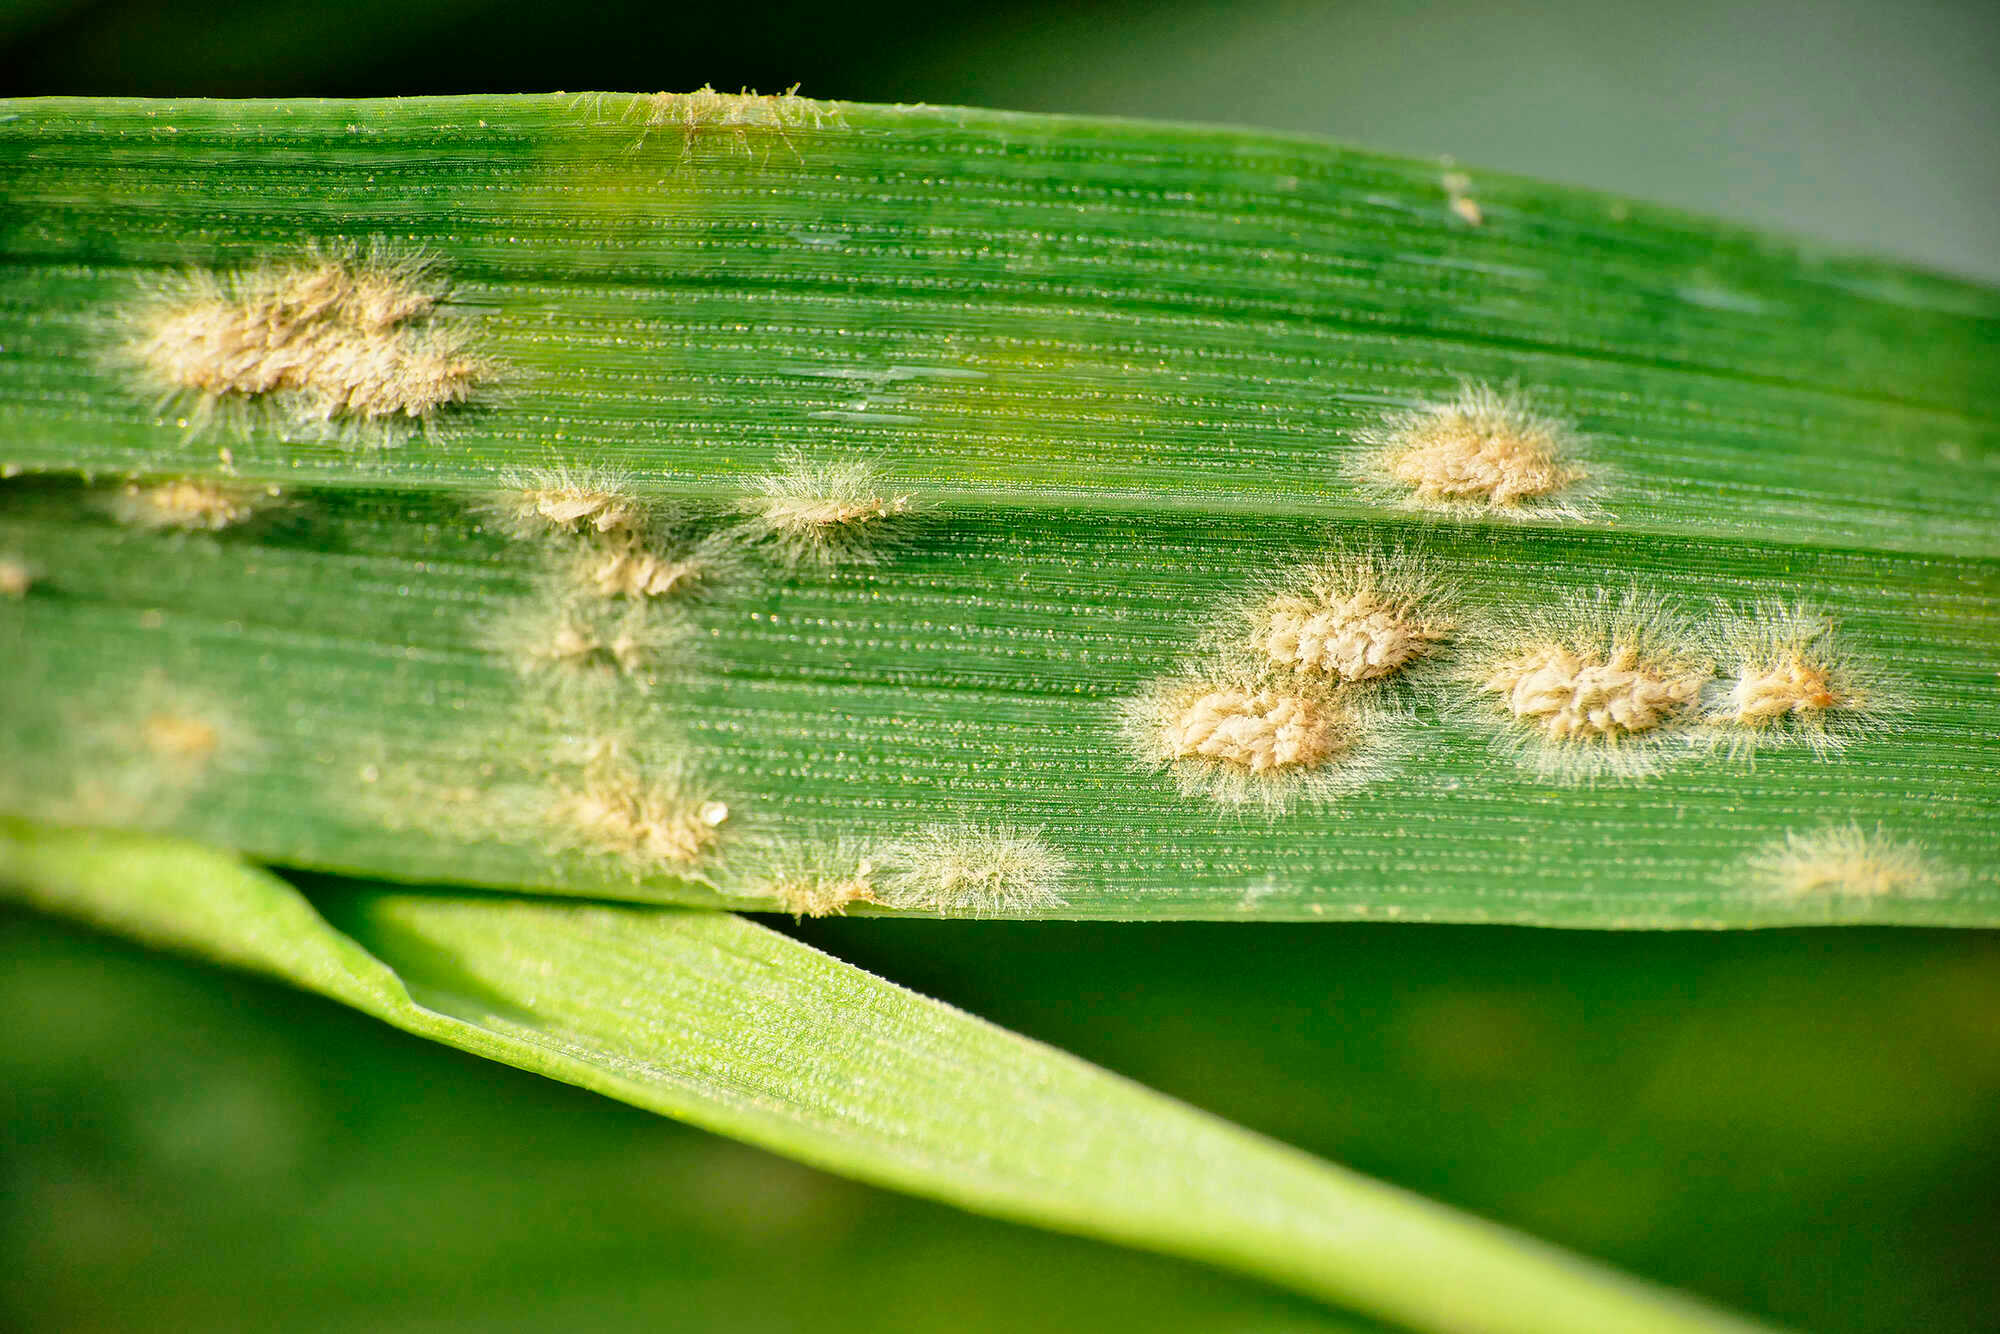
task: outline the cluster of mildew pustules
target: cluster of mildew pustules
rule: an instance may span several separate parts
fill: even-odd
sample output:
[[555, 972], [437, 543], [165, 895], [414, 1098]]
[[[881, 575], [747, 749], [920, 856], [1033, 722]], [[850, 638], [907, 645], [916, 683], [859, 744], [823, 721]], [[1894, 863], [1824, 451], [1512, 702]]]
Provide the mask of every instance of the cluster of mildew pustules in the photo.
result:
[[[1675, 755], [1706, 746], [1736, 757], [1777, 745], [1830, 755], [1897, 709], [1897, 695], [1847, 652], [1824, 615], [1770, 598], [1750, 609], [1690, 620], [1648, 589], [1588, 590], [1546, 607], [1467, 614], [1461, 598], [1418, 552], [1340, 546], [1273, 573], [1217, 610], [1195, 656], [1121, 705], [1121, 735], [1133, 759], [1169, 774], [1183, 793], [1275, 813], [1329, 802], [1388, 775], [1417, 729], [1411, 703], [1429, 693], [1447, 722], [1474, 728], [1538, 775], [1560, 781], [1645, 777]], [[612, 469], [555, 467], [506, 475], [482, 513], [541, 557], [533, 588], [491, 617], [487, 644], [515, 668], [555, 745], [535, 762], [537, 785], [507, 810], [537, 827], [547, 848], [607, 859], [637, 877], [660, 872], [706, 878], [732, 813], [658, 737], [636, 738], [619, 720], [693, 650], [697, 602], [728, 603], [756, 560], [792, 571], [872, 564], [893, 548], [919, 507], [869, 460], [793, 453], [746, 482], [735, 504], [712, 515], [665, 510]], [[158, 293], [127, 321], [121, 354], [154, 393], [177, 401], [195, 426], [261, 404], [288, 426], [325, 426], [379, 440], [392, 426], [426, 427], [490, 390], [503, 371], [469, 326], [442, 313], [447, 287], [433, 260], [341, 244], [229, 275], [195, 274]], [[1433, 518], [1556, 522], [1598, 519], [1605, 472], [1568, 424], [1530, 408], [1519, 395], [1468, 382], [1452, 397], [1390, 415], [1364, 431], [1344, 470], [1366, 495]], [[802, 914], [873, 904], [967, 914], [1025, 911], [1059, 902], [1068, 864], [1033, 831], [957, 821], [881, 842], [767, 840], [748, 849], [746, 882]], [[187, 476], [128, 484], [106, 504], [132, 527], [218, 533], [288, 503], [274, 487]], [[830, 112], [798, 98], [727, 97], [708, 91], [633, 101], [625, 117], [749, 150], [753, 136], [824, 124]], [[195, 753], [194, 733], [153, 729], [152, 754]], [[36, 573], [15, 561], [0, 592], [23, 597]]]
[[[429, 772], [393, 757], [385, 741], [358, 766], [365, 808], [391, 827], [451, 827], [467, 838], [513, 841], [526, 830], [551, 854], [583, 854], [641, 878], [659, 873], [713, 881], [732, 809], [693, 774], [679, 748], [634, 707], [693, 650], [695, 603], [728, 601], [758, 559], [791, 571], [872, 564], [899, 541], [919, 508], [868, 459], [791, 453], [746, 482], [739, 500], [720, 515], [688, 514], [647, 502], [628, 478], [610, 469], [559, 466], [510, 474], [480, 506], [482, 518], [538, 555], [530, 588], [489, 615], [484, 638], [526, 688], [506, 745], [469, 737], [465, 766]], [[441, 313], [448, 287], [434, 259], [335, 242], [233, 273], [197, 272], [160, 287], [121, 318], [117, 360], [151, 393], [182, 410], [186, 426], [328, 427], [371, 443], [391, 443], [396, 427], [432, 428], [450, 411], [492, 391], [504, 368], [480, 346], [472, 326]], [[856, 902], [973, 916], [1056, 904], [1068, 864], [1032, 830], [959, 821], [938, 823], [865, 849], [753, 839], [730, 880], [797, 913], [837, 912]], [[127, 484], [104, 498], [104, 509], [132, 528], [221, 534], [291, 502], [274, 487], [223, 477], [182, 476]], [[653, 129], [679, 129], [687, 147], [713, 135], [748, 153], [756, 139], [832, 123], [834, 110], [796, 97], [732, 97], [704, 91], [633, 101], [626, 114]], [[129, 737], [134, 764], [166, 792], [185, 792], [234, 730], [160, 709]], [[9, 555], [0, 593], [25, 598], [38, 570]]]
[[223, 421], [245, 430], [258, 409], [280, 430], [328, 433], [374, 444], [392, 443], [403, 432], [434, 427], [444, 415], [489, 392], [504, 375], [500, 361], [482, 348], [471, 325], [444, 310], [449, 288], [440, 265], [421, 253], [340, 243], [312, 249], [296, 260], [262, 263], [234, 271], [194, 270], [161, 283], [123, 318], [117, 353], [161, 405], [195, 431]]
[[[1271, 574], [1248, 595], [1217, 609], [1200, 659], [1153, 683], [1120, 707], [1127, 751], [1143, 765], [1167, 770], [1185, 793], [1205, 793], [1224, 805], [1260, 804], [1274, 814], [1301, 802], [1323, 802], [1380, 778], [1413, 730], [1405, 703], [1421, 688], [1435, 697], [1446, 719], [1487, 733], [1493, 745], [1544, 778], [1569, 782], [1650, 775], [1676, 752], [1712, 746], [1743, 757], [1764, 747], [1799, 746], [1825, 757], [1900, 709], [1899, 696], [1843, 648], [1829, 619], [1808, 607], [1765, 597], [1746, 613], [1723, 609], [1697, 623], [1648, 588], [1583, 590], [1551, 605], [1462, 615], [1444, 580], [1415, 554], [1347, 547]], [[1559, 522], [1597, 519], [1604, 474], [1570, 424], [1532, 409], [1520, 395], [1469, 382], [1450, 398], [1390, 415], [1360, 434], [1365, 448], [1349, 457], [1344, 470], [1369, 496], [1435, 518]]]
[[851, 457], [815, 459], [788, 453], [775, 471], [749, 479], [739, 500], [723, 515], [664, 509], [646, 502], [630, 478], [605, 470], [550, 469], [509, 475], [481, 511], [513, 539], [534, 545], [548, 559], [533, 594], [492, 622], [489, 643], [537, 685], [556, 731], [590, 737], [581, 756], [550, 754], [545, 767], [553, 779], [536, 810], [552, 847], [610, 859], [636, 876], [664, 870], [774, 899], [797, 915], [824, 915], [862, 904], [975, 916], [1058, 904], [1069, 864], [1033, 830], [960, 821], [930, 825], [909, 835], [865, 846], [850, 839], [754, 838], [733, 858], [711, 867], [730, 807], [707, 792], [679, 765], [638, 760], [645, 746], [620, 732], [621, 692], [647, 693], [696, 640], [686, 611], [700, 599], [724, 611], [758, 559], [789, 571], [873, 564], [900, 539], [917, 510], [910, 495], [891, 490], [874, 462]]
[[1700, 629], [1646, 588], [1584, 591], [1552, 604], [1464, 615], [1438, 575], [1417, 554], [1344, 548], [1266, 580], [1250, 595], [1220, 609], [1206, 657], [1151, 684], [1120, 708], [1126, 748], [1142, 765], [1169, 770], [1183, 792], [1207, 794], [1226, 806], [1257, 803], [1274, 812], [1335, 797], [1383, 777], [1414, 725], [1385, 693], [1430, 695], [1447, 721], [1485, 733], [1493, 746], [1541, 777], [1563, 782], [1645, 777], [1689, 749], [1717, 749], [1741, 757], [1764, 747], [1800, 746], [1824, 757], [1878, 725], [1898, 707], [1894, 694], [1843, 647], [1829, 619], [1807, 608], [1766, 599], [1747, 614], [1721, 613]]

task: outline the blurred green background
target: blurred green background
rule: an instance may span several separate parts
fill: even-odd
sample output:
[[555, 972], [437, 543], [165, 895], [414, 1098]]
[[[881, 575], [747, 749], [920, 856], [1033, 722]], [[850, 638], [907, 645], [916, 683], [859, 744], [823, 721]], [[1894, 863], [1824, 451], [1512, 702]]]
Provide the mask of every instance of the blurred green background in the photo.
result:
[[[1748, 1311], [1826, 1331], [2000, 1329], [2000, 934], [1874, 931], [1658, 936], [1372, 926], [956, 924], [876, 921], [779, 924], [836, 954], [1277, 1137]], [[7, 1236], [0, 1325], [35, 1330], [1264, 1330], [1349, 1328], [1303, 1303], [1197, 1268], [981, 1220], [837, 1180], [563, 1087], [417, 1042], [326, 1003], [16, 913], [0, 919], [0, 1226]], [[1304, 131], [1633, 194], [1992, 280], [1999, 277], [2000, 6], [1989, 3], [1686, 5], [1139, 4], [564, 6], [474, 1], [0, 3], [0, 89], [17, 94], [299, 95], [802, 84], [810, 95], [1201, 119]]]

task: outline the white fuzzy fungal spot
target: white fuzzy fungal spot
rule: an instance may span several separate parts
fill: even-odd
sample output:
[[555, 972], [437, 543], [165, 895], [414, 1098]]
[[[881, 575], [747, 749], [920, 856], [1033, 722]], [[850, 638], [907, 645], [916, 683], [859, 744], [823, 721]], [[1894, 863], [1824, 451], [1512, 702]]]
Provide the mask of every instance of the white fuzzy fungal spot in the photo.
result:
[[23, 558], [11, 555], [0, 555], [0, 597], [17, 600], [24, 599], [39, 575], [36, 567]]
[[1472, 182], [1469, 176], [1461, 172], [1445, 172], [1441, 179], [1451, 210], [1463, 221], [1474, 228], [1484, 224], [1484, 214], [1477, 202], [1471, 196]]
[[52, 818], [85, 825], [116, 824], [157, 827], [173, 820], [219, 773], [244, 767], [259, 749], [256, 740], [234, 712], [209, 692], [173, 681], [160, 671], [149, 671], [136, 681], [119, 681], [116, 693], [104, 688], [89, 688], [72, 706], [58, 746], [32, 778], [34, 803]]
[[1158, 681], [1120, 706], [1121, 731], [1130, 754], [1144, 767], [1168, 770], [1184, 794], [1204, 794], [1225, 805], [1260, 804], [1275, 815], [1299, 800], [1324, 802], [1383, 776], [1384, 735], [1383, 721], [1344, 692], [1313, 685], [1263, 680], [1252, 674], [1217, 668]]
[[119, 489], [109, 500], [113, 515], [130, 526], [155, 530], [220, 531], [246, 522], [281, 497], [277, 487], [253, 487], [199, 478], [190, 478], [149, 485], [132, 484]]
[[1162, 747], [1173, 761], [1207, 761], [1257, 774], [1318, 766], [1347, 746], [1350, 738], [1336, 723], [1333, 712], [1307, 696], [1270, 688], [1254, 691], [1235, 686], [1189, 691], [1162, 731]]
[[876, 856], [845, 840], [837, 840], [829, 844], [783, 845], [768, 851], [751, 876], [752, 892], [776, 899], [783, 909], [798, 918], [843, 914], [851, 905], [882, 903], [876, 884], [883, 872]]
[[1404, 671], [1436, 651], [1451, 633], [1453, 622], [1433, 581], [1417, 559], [1400, 552], [1387, 554], [1339, 549], [1321, 559], [1269, 581], [1264, 589], [1240, 608], [1250, 658], [1278, 669], [1347, 684], [1379, 681]]
[[588, 533], [625, 536], [637, 535], [645, 526], [648, 512], [622, 475], [606, 469], [556, 467], [508, 474], [503, 480], [508, 490], [486, 502], [484, 509], [498, 519], [508, 533], [523, 540], [533, 540], [551, 533]]
[[692, 634], [686, 620], [656, 613], [642, 602], [608, 602], [585, 595], [566, 585], [555, 586], [508, 609], [490, 624], [488, 645], [514, 663], [523, 674], [556, 686], [559, 693], [584, 692], [579, 698], [624, 681], [644, 693], [655, 683], [657, 667]]
[[1495, 730], [1497, 742], [1544, 776], [1574, 781], [1605, 776], [1642, 776], [1656, 770], [1664, 743], [1684, 732], [1711, 670], [1689, 634], [1652, 596], [1636, 588], [1617, 599], [1602, 590], [1542, 610], [1510, 615], [1506, 623], [1490, 627], [1454, 672], [1464, 695], [1462, 713]]
[[1042, 839], [1039, 831], [965, 823], [932, 825], [882, 848], [879, 901], [895, 908], [925, 910], [945, 916], [983, 917], [1029, 913], [1063, 903], [1060, 892], [1070, 872], [1070, 862]]
[[1593, 472], [1582, 463], [1580, 439], [1566, 423], [1533, 411], [1522, 398], [1479, 384], [1468, 384], [1451, 400], [1398, 414], [1360, 435], [1370, 448], [1348, 459], [1347, 472], [1366, 491], [1405, 507], [1452, 517], [1487, 516], [1525, 520], [1585, 519], [1596, 516], [1586, 483]]
[[677, 781], [646, 778], [635, 768], [620, 764], [597, 765], [580, 786], [559, 788], [549, 806], [545, 823], [559, 846], [617, 859], [638, 879], [651, 872], [672, 871], [692, 865], [713, 847], [730, 812], [726, 804], [688, 793]]
[[1811, 607], [1761, 598], [1750, 615], [1727, 618], [1714, 636], [1721, 680], [1711, 684], [1703, 697], [1709, 740], [1739, 753], [1763, 746], [1801, 745], [1823, 756], [1839, 750], [1855, 738], [1881, 726], [1905, 705], [1903, 699], [1841, 644], [1831, 620]]
[[911, 495], [890, 493], [876, 463], [854, 457], [815, 461], [790, 453], [779, 460], [782, 471], [753, 480], [753, 493], [738, 505], [747, 516], [751, 538], [769, 541], [787, 564], [829, 566], [846, 563], [873, 564], [885, 542], [896, 536], [896, 522], [914, 510]]
[[683, 599], [707, 594], [728, 583], [741, 568], [738, 545], [732, 535], [723, 532], [691, 544], [676, 542], [667, 555], [637, 537], [596, 539], [580, 548], [575, 557], [575, 582], [603, 598], [650, 599]]
[[1879, 827], [1871, 833], [1853, 824], [1826, 826], [1809, 832], [1790, 832], [1751, 859], [1750, 866], [1758, 885], [1766, 892], [1787, 899], [1830, 898], [1867, 899], [1935, 897], [1962, 882], [1965, 877], [1934, 862], [1916, 843], [1887, 836]]
[[299, 260], [269, 263], [233, 274], [193, 273], [171, 284], [133, 311], [124, 356], [161, 398], [182, 404], [192, 427], [204, 427], [227, 409], [261, 402], [275, 407], [286, 424], [357, 430], [378, 443], [390, 429], [431, 425], [443, 410], [469, 401], [498, 375], [498, 364], [479, 351], [467, 327], [438, 314], [444, 288], [435, 262], [422, 257], [395, 257], [379, 252], [363, 260], [351, 249], [310, 250]]
[[793, 136], [843, 124], [837, 105], [798, 96], [796, 84], [782, 94], [762, 95], [746, 90], [730, 95], [706, 85], [692, 92], [636, 95], [627, 103], [622, 120], [642, 126], [641, 145], [652, 132], [679, 133], [682, 159], [692, 156], [705, 141], [715, 140], [746, 157], [755, 157], [759, 147], [781, 146], [796, 160], [800, 160]]

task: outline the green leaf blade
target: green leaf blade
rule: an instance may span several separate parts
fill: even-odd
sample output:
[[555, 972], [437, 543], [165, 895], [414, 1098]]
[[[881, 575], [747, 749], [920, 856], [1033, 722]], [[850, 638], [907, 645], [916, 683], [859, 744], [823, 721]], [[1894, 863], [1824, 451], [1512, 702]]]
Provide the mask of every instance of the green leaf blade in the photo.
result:
[[1000, 1216], [1215, 1263], [1421, 1328], [1509, 1331], [1713, 1331], [1757, 1328], [1279, 1146], [724, 914], [413, 894], [328, 885], [319, 902], [353, 937], [334, 929], [290, 886], [229, 856], [174, 842], [8, 825], [0, 841], [0, 884], [29, 903], [300, 983], [418, 1034], [575, 1084], [850, 1175]]

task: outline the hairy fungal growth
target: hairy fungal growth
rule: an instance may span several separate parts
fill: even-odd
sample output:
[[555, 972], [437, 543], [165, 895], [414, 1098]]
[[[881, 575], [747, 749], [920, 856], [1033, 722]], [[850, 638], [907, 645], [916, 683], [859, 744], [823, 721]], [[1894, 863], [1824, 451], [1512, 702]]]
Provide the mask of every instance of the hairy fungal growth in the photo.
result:
[[781, 472], [754, 479], [753, 494], [740, 501], [752, 538], [770, 542], [790, 566], [871, 563], [878, 559], [881, 547], [896, 536], [898, 521], [913, 512], [912, 496], [890, 494], [877, 465], [865, 459], [847, 458], [816, 462], [794, 453], [780, 458]]
[[637, 768], [618, 761], [593, 765], [579, 786], [559, 788], [548, 809], [547, 824], [559, 847], [618, 859], [636, 879], [652, 872], [672, 872], [690, 867], [714, 846], [731, 812], [725, 803], [689, 794], [676, 778], [648, 780]]
[[600, 691], [623, 680], [643, 692], [650, 690], [661, 661], [688, 637], [691, 629], [683, 619], [661, 615], [641, 603], [609, 603], [558, 584], [501, 615], [489, 629], [489, 646], [506, 657], [525, 675], [565, 690]]
[[1809, 832], [1790, 832], [1754, 856], [1749, 863], [1756, 881], [1769, 894], [1788, 899], [1829, 898], [1865, 899], [1934, 897], [1962, 882], [1963, 876], [1935, 864], [1916, 843], [1889, 837], [1879, 827], [1871, 833], [1852, 823], [1826, 826]]
[[574, 558], [574, 579], [578, 586], [588, 588], [600, 597], [638, 600], [694, 597], [727, 582], [739, 565], [736, 542], [727, 534], [716, 534], [690, 545], [679, 545], [673, 555], [664, 555], [639, 537], [594, 540], [580, 548]]
[[109, 500], [113, 515], [128, 525], [147, 529], [213, 532], [244, 524], [281, 497], [277, 487], [251, 487], [192, 477], [150, 485], [131, 484], [119, 489]]
[[535, 540], [556, 533], [634, 537], [644, 530], [648, 517], [644, 503], [630, 491], [626, 478], [607, 470], [558, 468], [509, 473], [502, 479], [507, 490], [487, 501], [483, 507], [512, 536], [522, 540]]
[[1399, 414], [1360, 434], [1368, 449], [1349, 459], [1346, 471], [1366, 492], [1409, 508], [1451, 517], [1490, 516], [1523, 520], [1578, 520], [1596, 516], [1587, 485], [1591, 473], [1581, 462], [1578, 436], [1563, 422], [1536, 413], [1516, 394], [1500, 392], [1484, 384], [1467, 384], [1450, 400]]
[[784, 846], [771, 850], [754, 870], [753, 892], [776, 899], [782, 908], [796, 917], [815, 917], [843, 914], [850, 905], [882, 903], [876, 885], [883, 872], [876, 858], [844, 839], [826, 845]]
[[1459, 684], [1468, 689], [1471, 716], [1498, 729], [1495, 740], [1544, 776], [1572, 780], [1618, 775], [1636, 777], [1655, 771], [1663, 744], [1686, 731], [1711, 670], [1686, 633], [1654, 599], [1636, 589], [1617, 599], [1602, 590], [1492, 630], [1459, 668]]
[[1832, 621], [1809, 607], [1763, 598], [1748, 617], [1731, 618], [1718, 636], [1717, 654], [1721, 679], [1711, 684], [1704, 695], [1704, 716], [1712, 740], [1737, 752], [1762, 746], [1802, 745], [1823, 756], [1841, 748], [1900, 706], [1871, 672], [1857, 663], [1838, 641]]
[[774, 141], [795, 159], [799, 157], [791, 135], [843, 124], [836, 105], [798, 96], [796, 84], [782, 94], [760, 95], [746, 89], [734, 94], [719, 92], [708, 84], [690, 93], [659, 93], [635, 96], [628, 102], [622, 120], [642, 126], [641, 145], [651, 133], [679, 134], [682, 159], [692, 156], [704, 141], [715, 140], [746, 157], [754, 157], [760, 143], [767, 149]]
[[1121, 706], [1121, 724], [1128, 750], [1144, 767], [1168, 770], [1184, 795], [1206, 794], [1225, 806], [1259, 803], [1275, 815], [1299, 800], [1325, 801], [1371, 782], [1383, 775], [1381, 721], [1343, 692], [1314, 685], [1260, 679], [1245, 672], [1194, 673], [1158, 682]]
[[199, 429], [232, 410], [265, 403], [290, 425], [353, 431], [379, 442], [395, 429], [431, 426], [446, 409], [465, 403], [498, 376], [498, 363], [480, 352], [468, 328], [438, 312], [445, 288], [435, 263], [420, 257], [396, 258], [377, 251], [364, 259], [350, 248], [312, 249], [296, 260], [273, 262], [228, 275], [196, 271], [158, 293], [134, 314], [124, 356], [162, 401], [180, 405], [190, 425]]
[[983, 917], [1026, 913], [1063, 904], [1060, 892], [1071, 870], [1069, 860], [1044, 842], [1039, 830], [1023, 830], [1006, 825], [934, 824], [886, 846], [881, 853], [880, 903], [897, 908], [928, 911], [944, 916]]
[[1416, 559], [1399, 552], [1387, 555], [1341, 549], [1272, 583], [1242, 609], [1251, 658], [1281, 671], [1348, 685], [1382, 680], [1404, 671], [1435, 652], [1449, 637], [1454, 623], [1442, 606], [1442, 598]]

